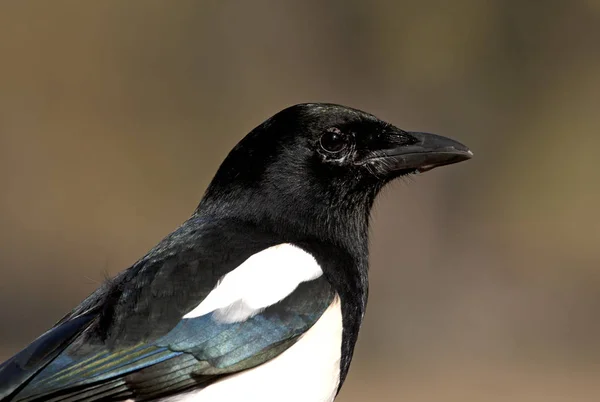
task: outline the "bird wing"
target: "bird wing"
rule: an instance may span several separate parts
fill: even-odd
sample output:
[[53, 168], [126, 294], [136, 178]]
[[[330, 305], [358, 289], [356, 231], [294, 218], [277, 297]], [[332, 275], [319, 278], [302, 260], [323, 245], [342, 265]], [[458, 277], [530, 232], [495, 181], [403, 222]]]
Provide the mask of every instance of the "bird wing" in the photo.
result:
[[240, 322], [224, 324], [214, 320], [212, 314], [181, 320], [176, 327], [166, 335], [155, 340], [111, 350], [105, 346], [95, 346], [78, 342], [84, 335], [73, 330], [70, 326], [84, 328], [89, 317], [85, 317], [64, 323], [41, 338], [41, 346], [55, 342], [60, 339], [62, 350], [50, 354], [35, 344], [20, 353], [27, 359], [19, 359], [19, 354], [2, 366], [0, 377], [3, 387], [7, 386], [5, 378], [11, 383], [6, 390], [19, 389], [21, 383], [25, 381], [25, 386], [14, 395], [13, 401], [92, 401], [134, 398], [141, 400], [151, 399], [195, 387], [205, 386], [224, 376], [259, 365], [283, 352], [314, 324], [333, 300], [333, 293], [327, 281], [322, 278], [302, 284], [287, 298], [256, 315]]
[[58, 327], [52, 329], [41, 336], [28, 346], [28, 347], [0, 365], [0, 400], [3, 400], [25, 385], [38, 373], [42, 370], [67, 348], [74, 338], [81, 334], [93, 319], [93, 314], [78, 317], [68, 321]]
[[[224, 275], [212, 264], [209, 274], [219, 278], [203, 282], [199, 289], [189, 285], [186, 293], [200, 295], [194, 303], [173, 289], [156, 292], [157, 278], [177, 272], [191, 274], [190, 263], [198, 269], [198, 262], [182, 251], [175, 253], [162, 249], [159, 255], [150, 256], [115, 279], [108, 290], [99, 290], [53, 328], [17, 355], [0, 366], [0, 401], [105, 401], [129, 399], [148, 400], [194, 388], [206, 386], [223, 377], [261, 364], [280, 354], [296, 342], [319, 318], [333, 301], [335, 293], [324, 276], [296, 275], [297, 282], [285, 297], [267, 305], [259, 299], [269, 292], [270, 286], [279, 286], [278, 278], [263, 277], [266, 273], [279, 275], [279, 279], [290, 277], [290, 270], [283, 266], [277, 271], [255, 269], [266, 260], [256, 259], [244, 275]], [[234, 253], [216, 265], [221, 266], [244, 259]], [[258, 293], [232, 296], [236, 291], [246, 292], [260, 282]], [[146, 291], [152, 292], [152, 303], [143, 304], [141, 295]], [[130, 280], [144, 271], [146, 284]], [[225, 268], [234, 274], [244, 270]], [[177, 321], [172, 318], [174, 311], [180, 313]], [[186, 248], [193, 255], [193, 249]]]

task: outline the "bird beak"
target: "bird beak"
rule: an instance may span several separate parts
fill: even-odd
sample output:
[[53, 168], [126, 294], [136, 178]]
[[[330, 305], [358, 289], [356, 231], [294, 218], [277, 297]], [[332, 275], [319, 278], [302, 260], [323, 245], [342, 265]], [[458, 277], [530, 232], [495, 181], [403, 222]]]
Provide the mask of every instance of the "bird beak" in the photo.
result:
[[413, 170], [420, 173], [425, 172], [437, 167], [456, 163], [470, 159], [474, 155], [466, 146], [456, 141], [449, 138], [433, 134], [417, 132], [409, 132], [407, 133], [417, 141], [409, 145], [404, 145], [394, 148], [381, 151], [375, 159], [379, 159], [388, 170], [395, 171]]

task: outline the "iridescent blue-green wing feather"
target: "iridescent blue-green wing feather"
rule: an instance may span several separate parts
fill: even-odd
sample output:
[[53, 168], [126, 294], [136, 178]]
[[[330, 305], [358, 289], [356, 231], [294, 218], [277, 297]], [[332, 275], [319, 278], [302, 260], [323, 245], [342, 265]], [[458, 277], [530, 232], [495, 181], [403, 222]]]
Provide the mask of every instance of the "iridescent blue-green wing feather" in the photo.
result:
[[[195, 318], [183, 319], [167, 334], [132, 345], [111, 350], [103, 343], [85, 339], [85, 334], [80, 334], [48, 363], [34, 373], [28, 381], [15, 388], [17, 392], [6, 401], [106, 401], [130, 398], [145, 400], [204, 386], [224, 376], [264, 363], [287, 349], [318, 320], [333, 299], [334, 294], [324, 277], [303, 283], [288, 297], [245, 321], [227, 324], [219, 323], [209, 314]], [[67, 330], [61, 327], [73, 325], [69, 320], [52, 330], [60, 332]]]

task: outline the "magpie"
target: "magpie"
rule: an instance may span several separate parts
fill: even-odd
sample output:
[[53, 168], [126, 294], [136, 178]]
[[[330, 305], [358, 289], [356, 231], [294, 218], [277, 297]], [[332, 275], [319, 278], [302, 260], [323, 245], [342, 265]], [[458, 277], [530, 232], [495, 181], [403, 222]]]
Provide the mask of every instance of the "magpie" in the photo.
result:
[[333, 402], [346, 378], [366, 307], [368, 292], [368, 233], [370, 210], [379, 191], [393, 179], [470, 159], [473, 153], [458, 141], [432, 134], [404, 131], [363, 111], [335, 104], [309, 103], [287, 107], [255, 128], [234, 147], [220, 166], [191, 217], [134, 264], [106, 282], [35, 341], [0, 366], [0, 402], [12, 401], [190, 401]]

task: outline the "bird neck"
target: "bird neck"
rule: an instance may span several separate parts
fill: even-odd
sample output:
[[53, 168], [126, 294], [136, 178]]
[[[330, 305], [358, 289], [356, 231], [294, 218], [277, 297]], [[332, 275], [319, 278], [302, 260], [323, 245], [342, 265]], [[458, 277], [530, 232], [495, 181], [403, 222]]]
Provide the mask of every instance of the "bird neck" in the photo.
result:
[[328, 204], [305, 200], [300, 197], [275, 199], [271, 197], [258, 196], [256, 194], [250, 197], [238, 196], [225, 198], [221, 197], [217, 203], [205, 198], [195, 212], [196, 215], [217, 217], [227, 219], [231, 219], [253, 225], [263, 231], [277, 234], [282, 238], [295, 240], [314, 239], [343, 248], [352, 254], [367, 254], [369, 215], [370, 204], [356, 208], [356, 205], [337, 205], [333, 207]]

